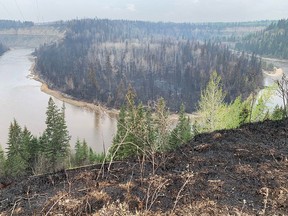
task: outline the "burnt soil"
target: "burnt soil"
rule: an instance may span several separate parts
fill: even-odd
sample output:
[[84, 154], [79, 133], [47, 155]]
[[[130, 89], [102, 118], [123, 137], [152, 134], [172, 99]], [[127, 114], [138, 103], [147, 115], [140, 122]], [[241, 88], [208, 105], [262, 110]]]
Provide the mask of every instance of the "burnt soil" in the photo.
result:
[[148, 158], [144, 160], [132, 159], [125, 161], [90, 166], [38, 176], [34, 176], [16, 180], [3, 180], [0, 192], [0, 215], [117, 215], [264, 215], [288, 215], [288, 119], [281, 121], [268, 121], [260, 123], [245, 125], [238, 129], [218, 131], [208, 134], [198, 135], [195, 139], [172, 152], [155, 156], [155, 167]]

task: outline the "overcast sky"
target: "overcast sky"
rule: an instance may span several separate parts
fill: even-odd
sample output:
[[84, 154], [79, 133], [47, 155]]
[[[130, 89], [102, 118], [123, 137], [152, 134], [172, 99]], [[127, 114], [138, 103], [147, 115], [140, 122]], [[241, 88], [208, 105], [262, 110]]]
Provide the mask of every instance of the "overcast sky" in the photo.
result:
[[23, 20], [27, 20], [37, 22], [44, 22], [60, 20], [66, 20], [79, 18], [99, 18], [122, 19], [135, 20], [158, 21], [187, 22], [201, 22], [246, 21], [288, 18], [288, 0], [0, 0], [0, 19]]

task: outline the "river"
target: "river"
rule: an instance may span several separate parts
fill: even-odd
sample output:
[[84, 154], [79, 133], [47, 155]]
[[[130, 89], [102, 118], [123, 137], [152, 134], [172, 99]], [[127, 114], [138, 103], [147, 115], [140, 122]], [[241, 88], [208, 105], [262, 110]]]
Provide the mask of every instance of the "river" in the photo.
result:
[[[284, 60], [269, 58], [264, 58], [263, 56], [262, 60], [268, 63], [272, 63], [275, 67], [280, 68], [281, 68], [286, 75], [288, 75], [288, 60]], [[272, 108], [272, 109], [277, 105], [283, 106], [283, 102], [281, 97], [280, 97], [278, 93], [275, 92], [271, 97], [268, 104], [268, 107]], [[264, 85], [266, 86], [270, 86], [274, 84], [276, 80], [282, 79], [280, 78], [283, 76], [270, 76], [264, 75]]]
[[[8, 132], [10, 123], [15, 118], [22, 128], [25, 126], [32, 132], [32, 134], [39, 137], [45, 129], [46, 111], [50, 95], [43, 93], [40, 89], [41, 83], [32, 79], [28, 78], [29, 71], [33, 63], [31, 54], [34, 50], [23, 48], [16, 48], [7, 52], [0, 57], [0, 143], [4, 149], [7, 147]], [[89, 146], [96, 152], [102, 152], [108, 149], [111, 144], [114, 135], [116, 131], [117, 120], [115, 116], [104, 111], [97, 112], [65, 103], [66, 108], [65, 115], [68, 129], [71, 136], [70, 146], [74, 148], [77, 138], [86, 140]], [[63, 102], [53, 97], [53, 99], [60, 109]]]

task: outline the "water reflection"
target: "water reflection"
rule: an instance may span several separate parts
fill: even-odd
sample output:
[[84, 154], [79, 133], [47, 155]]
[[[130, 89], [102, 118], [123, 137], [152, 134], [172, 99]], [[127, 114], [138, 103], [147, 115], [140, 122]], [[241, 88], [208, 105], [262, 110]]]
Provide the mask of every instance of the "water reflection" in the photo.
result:
[[[6, 53], [0, 57], [0, 139], [0, 143], [5, 149], [8, 135], [8, 129], [11, 121], [15, 118], [22, 127], [26, 125], [29, 130], [36, 136], [40, 136], [45, 128], [46, 111], [48, 102], [50, 96], [40, 91], [41, 83], [27, 78], [29, 70], [32, 65], [31, 54], [33, 50], [29, 49], [15, 49]], [[117, 120], [115, 115], [109, 115], [108, 113], [100, 111], [96, 112], [78, 107], [65, 103], [66, 110], [65, 114], [66, 116], [67, 126], [71, 136], [72, 136], [71, 145], [74, 148], [77, 138], [86, 140], [88, 144], [94, 150], [98, 152], [103, 152], [103, 143], [106, 150], [111, 144], [111, 142], [116, 131]], [[59, 108], [62, 106], [63, 102], [54, 98], [53, 99]]]

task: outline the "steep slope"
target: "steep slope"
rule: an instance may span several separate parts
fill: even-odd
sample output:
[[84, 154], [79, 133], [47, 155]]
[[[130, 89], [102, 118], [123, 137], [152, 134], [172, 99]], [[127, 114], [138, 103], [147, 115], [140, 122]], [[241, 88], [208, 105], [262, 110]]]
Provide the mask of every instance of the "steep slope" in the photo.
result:
[[54, 215], [58, 214], [77, 215], [91, 214], [100, 215], [121, 215], [134, 215], [136, 210], [146, 215], [197, 215], [201, 214], [210, 215], [254, 215], [258, 214], [275, 215], [288, 215], [288, 135], [287, 131], [288, 119], [277, 122], [267, 121], [263, 123], [250, 124], [234, 130], [226, 130], [198, 136], [191, 142], [182, 146], [174, 152], [163, 155], [157, 155], [155, 163], [155, 175], [153, 175], [153, 166], [147, 161], [130, 160], [123, 162], [116, 162], [111, 164], [97, 165], [45, 175], [32, 177], [16, 181], [9, 185], [3, 183], [0, 195], [0, 211], [2, 215], [19, 214], [17, 215], [39, 214]]

